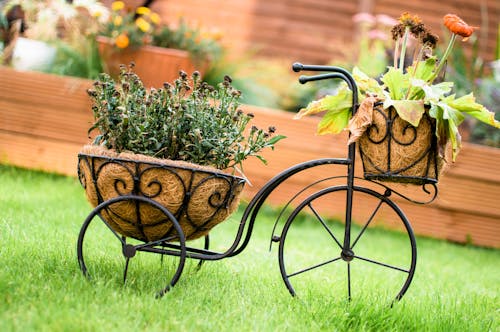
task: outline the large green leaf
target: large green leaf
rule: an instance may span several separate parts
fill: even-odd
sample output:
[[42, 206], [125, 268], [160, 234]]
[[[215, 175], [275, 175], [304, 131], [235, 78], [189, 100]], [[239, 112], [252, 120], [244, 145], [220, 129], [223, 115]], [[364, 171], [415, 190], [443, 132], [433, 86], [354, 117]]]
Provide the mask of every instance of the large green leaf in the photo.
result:
[[433, 85], [423, 84], [419, 87], [421, 87], [425, 93], [425, 101], [430, 102], [437, 102], [443, 98], [444, 96], [450, 92], [453, 86], [453, 82], [444, 82], [437, 84]]
[[416, 127], [418, 126], [421, 119], [425, 111], [424, 103], [423, 100], [393, 100], [392, 105], [396, 110], [399, 116], [404, 120]]
[[295, 115], [294, 119], [299, 119], [307, 115], [311, 115], [319, 113], [326, 111], [331, 111], [333, 112], [342, 111], [347, 108], [351, 108], [352, 104], [352, 92], [345, 86], [339, 89], [335, 95], [329, 95], [316, 101], [309, 103], [307, 107], [302, 109]]
[[434, 57], [430, 57], [424, 61], [420, 61], [407, 68], [407, 72], [415, 79], [422, 80], [426, 82], [430, 81], [429, 80], [433, 75], [436, 63], [436, 58]]
[[403, 73], [401, 70], [395, 69], [393, 67], [389, 67], [389, 70], [383, 75], [382, 80], [387, 88], [390, 94], [390, 98], [394, 100], [400, 100], [405, 99], [405, 96], [410, 84], [408, 75]]
[[363, 72], [357, 67], [354, 67], [352, 71], [352, 75], [356, 82], [359, 90], [362, 95], [366, 95], [368, 93], [375, 94], [379, 97], [383, 97], [383, 89], [378, 82], [374, 79], [370, 77]]
[[475, 98], [472, 93], [464, 96], [457, 99], [451, 98], [446, 98], [444, 101], [451, 107], [459, 111], [466, 113], [475, 118], [496, 128], [500, 128], [500, 122], [494, 119], [494, 113], [489, 111], [486, 107], [476, 102]]
[[448, 131], [447, 120], [443, 120], [443, 110], [440, 106], [436, 104], [432, 104], [430, 110], [428, 114], [436, 120], [436, 133], [438, 144], [439, 153], [441, 157], [445, 158], [445, 151], [446, 145], [448, 141]]
[[460, 111], [450, 106], [450, 105], [443, 101], [438, 104], [443, 111], [442, 116], [443, 119], [446, 120], [445, 123], [447, 127], [447, 132], [448, 138], [452, 145], [452, 160], [455, 161], [459, 151], [461, 147], [461, 137], [458, 128], [459, 125], [464, 121], [465, 117]]
[[328, 111], [323, 117], [318, 125], [317, 132], [319, 135], [332, 134], [337, 134], [343, 131], [347, 127], [349, 120], [351, 116], [351, 109], [349, 106], [348, 108], [332, 110]]

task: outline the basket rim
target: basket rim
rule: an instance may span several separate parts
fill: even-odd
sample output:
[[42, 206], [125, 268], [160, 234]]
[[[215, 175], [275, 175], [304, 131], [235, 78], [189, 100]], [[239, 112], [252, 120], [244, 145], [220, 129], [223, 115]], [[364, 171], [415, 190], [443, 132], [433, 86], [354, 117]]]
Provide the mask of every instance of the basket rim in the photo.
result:
[[[187, 161], [157, 158], [137, 153], [128, 152], [124, 155], [113, 150], [98, 146], [92, 146], [100, 149], [91, 153], [83, 152], [78, 152], [78, 157], [79, 161], [83, 157], [98, 158], [121, 162], [130, 162], [146, 164], [163, 168], [167, 167], [186, 170], [215, 175], [223, 177], [232, 178], [244, 183], [248, 182], [245, 178], [235, 175], [226, 173], [213, 167], [187, 162]], [[106, 152], [116, 154], [116, 156], [112, 156], [104, 154]], [[103, 151], [103, 155], [95, 152]], [[133, 156], [138, 156], [138, 158], [133, 158]], [[139, 159], [143, 157], [146, 159]]]
[[418, 185], [423, 184], [437, 184], [439, 179], [428, 177], [402, 175], [386, 173], [379, 174], [369, 173], [364, 173], [364, 177], [366, 180], [379, 181], [389, 181], [397, 183], [416, 184]]

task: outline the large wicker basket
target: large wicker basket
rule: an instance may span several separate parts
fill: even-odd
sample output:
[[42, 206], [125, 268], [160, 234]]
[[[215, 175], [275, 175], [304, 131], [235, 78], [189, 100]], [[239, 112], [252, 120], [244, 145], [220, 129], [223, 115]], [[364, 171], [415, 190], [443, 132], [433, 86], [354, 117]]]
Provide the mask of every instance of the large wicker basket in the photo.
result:
[[[101, 147], [88, 145], [79, 153], [78, 172], [80, 181], [85, 190], [87, 199], [93, 207], [116, 196], [133, 195], [147, 197], [159, 203], [173, 214], [179, 223], [187, 240], [191, 240], [204, 236], [215, 226], [226, 219], [238, 206], [239, 200], [245, 181], [241, 178], [223, 173], [215, 169], [179, 161], [164, 160], [136, 154], [115, 152]], [[164, 213], [150, 204], [131, 199], [115, 203], [107, 207], [99, 214], [111, 228], [123, 236], [137, 239], [145, 242], [166, 239], [176, 240], [175, 229]]]
[[363, 164], [365, 178], [375, 180], [417, 184], [436, 183], [444, 163], [437, 150], [437, 139], [435, 135], [435, 122], [425, 113], [417, 128], [399, 117], [394, 108], [383, 109], [381, 105], [374, 108], [373, 123], [359, 139], [359, 149]]

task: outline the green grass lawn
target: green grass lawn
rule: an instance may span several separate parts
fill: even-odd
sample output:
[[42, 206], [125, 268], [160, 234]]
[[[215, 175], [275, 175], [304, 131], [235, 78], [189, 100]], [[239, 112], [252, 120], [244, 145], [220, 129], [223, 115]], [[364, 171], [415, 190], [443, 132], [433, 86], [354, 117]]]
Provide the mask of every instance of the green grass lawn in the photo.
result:
[[[282, 280], [279, 268], [277, 245], [269, 253], [269, 241], [274, 220], [273, 209], [267, 208], [257, 221], [249, 246], [238, 256], [207, 263], [197, 272], [196, 261], [188, 261], [178, 284], [160, 300], [154, 294], [165, 285], [164, 271], [169, 269], [168, 257], [161, 263], [158, 255], [140, 253], [132, 259], [126, 285], [122, 283], [121, 253], [114, 250], [113, 239], [106, 230], [94, 229], [89, 235], [97, 249], [104, 249], [101, 262], [94, 268], [100, 274], [89, 282], [80, 272], [76, 255], [76, 243], [81, 224], [91, 209], [84, 196], [83, 190], [76, 179], [0, 166], [0, 331], [113, 331], [117, 330], [180, 331], [467, 331], [500, 331], [500, 251], [452, 244], [432, 239], [418, 238], [418, 262], [414, 279], [406, 295], [391, 308], [390, 296], [385, 296], [384, 290], [397, 282], [378, 271], [370, 271], [352, 263], [352, 276], [357, 282], [352, 301], [348, 301], [342, 274], [331, 272], [314, 274], [309, 280], [297, 281], [297, 297], [291, 297]], [[327, 244], [320, 234], [322, 229], [307, 220], [299, 223], [293, 231], [300, 235], [292, 241], [285, 255], [295, 262], [323, 255]], [[374, 243], [360, 244], [360, 249], [394, 258], [409, 249], [404, 235], [376, 228], [369, 238]], [[232, 243], [242, 210], [213, 231], [212, 247], [219, 250]]]

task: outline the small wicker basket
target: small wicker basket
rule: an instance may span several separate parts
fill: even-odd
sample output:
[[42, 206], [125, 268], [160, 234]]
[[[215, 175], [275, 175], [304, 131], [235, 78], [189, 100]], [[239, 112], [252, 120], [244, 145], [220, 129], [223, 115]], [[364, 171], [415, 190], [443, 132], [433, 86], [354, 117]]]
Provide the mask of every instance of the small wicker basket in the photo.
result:
[[373, 123], [360, 138], [358, 144], [364, 170], [364, 178], [375, 180], [418, 184], [437, 183], [439, 175], [443, 167], [444, 163], [438, 152], [434, 120], [428, 116], [427, 111], [423, 116], [417, 128], [400, 118], [394, 108], [383, 109], [381, 105], [374, 108]]
[[[97, 146], [86, 145], [79, 154], [78, 169], [79, 179], [86, 192], [86, 197], [93, 207], [112, 198], [125, 195], [135, 195], [147, 197], [159, 203], [173, 214], [179, 223], [187, 240], [191, 240], [207, 235], [212, 228], [226, 219], [238, 207], [240, 195], [244, 186], [245, 179], [223, 173], [215, 169], [185, 162], [160, 159], [132, 153], [119, 153]], [[100, 214], [112, 229], [124, 236], [147, 242], [169, 238], [173, 241], [177, 240], [174, 228], [162, 211], [152, 205], [132, 199], [118, 202], [106, 207]]]

